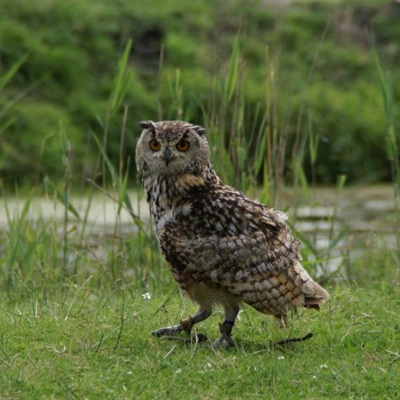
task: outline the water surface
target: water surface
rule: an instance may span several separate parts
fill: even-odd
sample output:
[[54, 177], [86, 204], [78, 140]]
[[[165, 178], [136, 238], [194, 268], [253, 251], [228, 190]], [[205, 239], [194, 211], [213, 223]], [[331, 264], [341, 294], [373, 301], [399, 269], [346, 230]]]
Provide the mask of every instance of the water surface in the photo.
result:
[[[290, 223], [303, 239], [308, 241], [321, 254], [329, 250], [330, 261], [324, 267], [335, 271], [341, 264], [350, 244], [354, 252], [361, 251], [369, 243], [372, 236], [389, 248], [396, 248], [399, 228], [396, 218], [395, 206], [392, 186], [379, 185], [374, 186], [344, 188], [339, 195], [335, 188], [319, 188], [310, 190], [309, 197], [288, 189], [280, 199], [280, 208], [285, 209], [290, 218]], [[86, 216], [85, 234], [91, 242], [101, 241], [101, 236], [114, 234], [118, 229], [118, 234], [124, 236], [135, 234], [137, 228], [128, 212], [122, 209], [119, 215], [117, 202], [100, 193], [92, 197], [72, 197], [71, 202], [84, 220]], [[40, 219], [54, 222], [61, 233], [65, 227], [65, 208], [60, 202], [50, 198], [33, 198], [30, 203], [28, 219], [32, 221]], [[9, 228], [8, 217], [18, 217], [22, 212], [27, 200], [10, 197], [0, 198], [0, 229], [4, 231]], [[147, 205], [142, 194], [132, 191], [130, 196], [134, 210], [145, 223], [149, 224], [149, 214]], [[79, 233], [82, 223], [69, 213], [68, 218], [68, 227], [76, 227]]]

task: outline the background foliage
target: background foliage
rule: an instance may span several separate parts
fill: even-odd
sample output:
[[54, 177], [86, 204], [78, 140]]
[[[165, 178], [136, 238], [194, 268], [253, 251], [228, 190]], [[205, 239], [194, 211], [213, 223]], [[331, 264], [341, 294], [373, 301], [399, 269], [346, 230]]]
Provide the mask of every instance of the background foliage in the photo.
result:
[[[122, 110], [107, 119], [116, 66], [129, 39], [134, 40], [128, 63], [134, 78], [127, 88], [127, 111], [125, 155], [132, 157], [139, 130], [138, 120], [181, 118], [210, 126], [213, 109], [213, 89], [224, 83], [217, 79], [226, 74], [233, 48], [238, 37], [238, 74], [244, 131], [249, 132], [251, 126], [260, 126], [266, 114], [266, 93], [270, 90], [275, 111], [267, 123], [279, 131], [287, 146], [285, 157], [289, 159], [311, 121], [319, 145], [318, 162], [312, 173], [319, 183], [333, 183], [338, 174], [346, 174], [350, 181], [365, 182], [387, 180], [390, 176], [390, 167], [385, 154], [385, 116], [371, 50], [374, 42], [385, 69], [391, 71], [394, 98], [400, 95], [399, 49], [398, 45], [400, 4], [393, 2], [300, 2], [274, 3], [258, 1], [214, 1], [199, 0], [190, 2], [128, 2], [122, 1], [90, 3], [82, 1], [0, 2], [0, 75], [4, 74], [26, 57], [13, 79], [0, 91], [0, 176], [4, 186], [36, 183], [48, 174], [56, 181], [63, 177], [64, 167], [61, 162], [62, 142], [58, 133], [62, 125], [72, 146], [75, 180], [84, 184], [87, 177], [98, 180], [99, 152], [92, 135], [102, 137], [107, 130], [107, 152], [112, 161], [118, 160], [121, 142]], [[230, 130], [230, 122], [226, 124], [218, 129]], [[306, 173], [310, 176], [311, 166], [306, 166]], [[267, 89], [268, 75], [271, 87]]]

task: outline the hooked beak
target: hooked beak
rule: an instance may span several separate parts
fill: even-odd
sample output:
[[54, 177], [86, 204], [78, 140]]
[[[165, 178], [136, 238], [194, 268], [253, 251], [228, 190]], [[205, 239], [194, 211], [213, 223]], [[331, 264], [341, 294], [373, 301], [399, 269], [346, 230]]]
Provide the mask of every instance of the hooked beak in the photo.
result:
[[171, 160], [173, 156], [173, 155], [170, 149], [168, 147], [164, 150], [163, 157], [163, 158], [166, 164], [167, 167], [168, 165]]

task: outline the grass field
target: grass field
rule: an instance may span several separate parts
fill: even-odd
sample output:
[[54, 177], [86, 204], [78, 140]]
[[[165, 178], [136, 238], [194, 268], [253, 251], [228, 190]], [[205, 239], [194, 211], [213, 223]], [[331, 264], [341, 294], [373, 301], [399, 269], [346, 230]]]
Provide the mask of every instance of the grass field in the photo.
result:
[[[218, 308], [211, 318], [195, 328], [207, 336], [211, 342], [190, 343], [180, 340], [155, 339], [150, 335], [154, 329], [176, 323], [196, 310], [196, 306], [181, 296], [160, 254], [148, 224], [132, 221], [128, 230], [120, 224], [118, 200], [115, 204], [115, 226], [102, 233], [92, 233], [86, 216], [79, 221], [69, 211], [64, 214], [65, 220], [33, 218], [30, 210], [33, 202], [31, 197], [27, 197], [21, 210], [12, 212], [9, 203], [5, 202], [7, 226], [0, 231], [0, 355], [2, 370], [0, 377], [0, 399], [7, 399], [142, 399], [187, 398], [193, 399], [290, 398], [318, 399], [323, 398], [396, 399], [400, 390], [400, 281], [399, 254], [396, 248], [390, 247], [373, 234], [360, 255], [354, 256], [350, 244], [348, 258], [336, 272], [320, 278], [332, 297], [319, 313], [312, 310], [300, 310], [299, 315], [289, 316], [290, 328], [281, 331], [273, 318], [262, 315], [245, 306], [233, 334], [237, 348], [216, 350], [211, 343], [219, 336], [218, 325], [224, 317]], [[310, 244], [305, 243], [303, 255], [313, 275], [316, 271]], [[310, 340], [279, 346], [272, 344], [285, 339], [306, 336], [311, 331], [314, 336]], [[93, 207], [91, 195], [87, 194], [87, 207]], [[63, 207], [58, 196], [53, 207]], [[338, 239], [334, 233], [331, 239], [333, 247]], [[76, 211], [72, 201], [66, 207]], [[352, 240], [343, 233], [340, 240]]]
[[[161, 259], [153, 236], [143, 227], [130, 233], [123, 232], [117, 218], [113, 234], [91, 236], [89, 227], [71, 218], [63, 224], [59, 220], [31, 219], [29, 198], [21, 212], [8, 215], [8, 229], [1, 231], [0, 357], [2, 368], [0, 376], [0, 399], [126, 399], [189, 398], [193, 399], [290, 398], [318, 399], [322, 398], [387, 399], [397, 398], [400, 388], [398, 377], [400, 373], [400, 282], [398, 252], [377, 241], [368, 246], [360, 257], [351, 259], [352, 281], [342, 274], [344, 267], [330, 278], [322, 277], [332, 297], [319, 313], [312, 310], [300, 310], [299, 315], [290, 315], [290, 328], [281, 331], [273, 318], [262, 315], [245, 306], [233, 333], [238, 347], [231, 349], [215, 349], [211, 344], [219, 335], [218, 324], [223, 318], [222, 310], [216, 309], [212, 317], [196, 327], [196, 332], [207, 335], [209, 342], [199, 343], [153, 338], [150, 333], [159, 327], [174, 324], [195, 311], [196, 306], [181, 296], [165, 264]], [[286, 338], [303, 337], [311, 331], [314, 336], [310, 340], [278, 346], [273, 344]]]
[[[320, 313], [309, 311], [291, 319], [291, 327], [283, 332], [272, 318], [263, 316], [248, 308], [242, 312], [234, 332], [237, 348], [226, 350], [215, 350], [210, 343], [189, 343], [151, 338], [151, 330], [175, 322], [195, 309], [190, 302], [181, 299], [176, 290], [151, 294], [128, 292], [104, 292], [72, 287], [66, 296], [53, 296], [46, 301], [35, 301], [31, 295], [12, 303], [2, 298], [0, 313], [0, 353], [2, 368], [0, 383], [2, 399], [32, 398], [36, 399], [63, 398], [79, 399], [186, 398], [196, 399], [287, 398], [314, 398], [395, 399], [400, 391], [400, 330], [399, 323], [400, 313], [399, 286], [393, 282], [374, 288], [350, 288], [340, 284], [329, 288], [333, 297]], [[223, 316], [217, 311], [210, 319], [196, 329], [214, 340], [218, 333], [217, 325]], [[305, 342], [276, 346], [270, 343], [290, 337], [303, 336], [312, 331], [315, 337]]]

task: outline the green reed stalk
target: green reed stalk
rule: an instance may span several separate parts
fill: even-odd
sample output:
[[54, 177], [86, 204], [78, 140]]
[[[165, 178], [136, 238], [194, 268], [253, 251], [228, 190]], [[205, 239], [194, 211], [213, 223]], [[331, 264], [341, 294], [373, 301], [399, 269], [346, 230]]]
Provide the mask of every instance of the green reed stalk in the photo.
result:
[[393, 190], [393, 196], [396, 222], [395, 228], [399, 261], [400, 263], [400, 141], [397, 137], [395, 125], [395, 106], [391, 78], [390, 73], [384, 72], [376, 50], [374, 47], [373, 52], [373, 57], [380, 87], [383, 101], [386, 118], [386, 131], [385, 138], [388, 158], [390, 162], [391, 167]]

